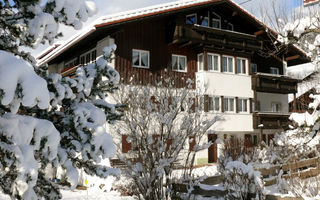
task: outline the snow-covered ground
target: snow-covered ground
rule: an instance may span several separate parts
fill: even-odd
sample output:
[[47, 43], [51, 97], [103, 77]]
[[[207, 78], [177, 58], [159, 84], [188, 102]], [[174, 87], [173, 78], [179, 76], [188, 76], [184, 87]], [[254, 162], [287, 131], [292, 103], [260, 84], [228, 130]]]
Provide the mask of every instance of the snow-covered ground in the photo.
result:
[[[91, 188], [88, 190], [73, 190], [75, 191], [67, 190], [65, 189], [61, 191], [63, 196], [62, 200], [134, 200], [137, 198], [131, 197], [127, 197], [121, 196], [120, 193], [119, 193], [115, 191], [108, 192], [104, 192], [101, 190], [97, 188]], [[10, 200], [9, 196], [0, 193], [0, 199], [3, 200]]]

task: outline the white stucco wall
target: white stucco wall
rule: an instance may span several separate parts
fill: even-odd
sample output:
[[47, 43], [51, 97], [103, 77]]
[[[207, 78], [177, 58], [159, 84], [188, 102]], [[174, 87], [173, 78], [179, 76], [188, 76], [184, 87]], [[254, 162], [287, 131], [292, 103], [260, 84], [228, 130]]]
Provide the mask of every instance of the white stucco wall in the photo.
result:
[[286, 94], [279, 94], [267, 93], [257, 92], [257, 99], [260, 103], [260, 111], [263, 112], [271, 112], [272, 110], [271, 105], [273, 102], [277, 103], [281, 103], [281, 113], [288, 113], [289, 111], [288, 99], [288, 95]]
[[251, 86], [251, 76], [247, 75], [239, 75], [226, 73], [214, 72], [209, 72], [205, 71], [207, 72], [197, 72], [196, 74], [196, 78], [197, 88], [200, 88], [205, 89], [205, 93], [209, 95], [226, 96], [234, 97], [253, 98], [253, 92]]

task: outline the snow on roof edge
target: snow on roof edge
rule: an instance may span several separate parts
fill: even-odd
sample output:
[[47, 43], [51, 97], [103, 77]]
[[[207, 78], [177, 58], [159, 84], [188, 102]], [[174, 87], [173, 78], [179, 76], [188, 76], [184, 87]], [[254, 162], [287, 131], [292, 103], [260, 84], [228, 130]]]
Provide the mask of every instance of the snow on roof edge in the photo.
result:
[[67, 50], [67, 48], [71, 46], [75, 43], [82, 39], [84, 37], [95, 31], [96, 29], [94, 26], [90, 27], [89, 25], [89, 29], [85, 29], [73, 37], [70, 38], [49, 53], [41, 59], [37, 61], [37, 65], [40, 66], [50, 61], [62, 53]]
[[[177, 1], [166, 3], [145, 7], [138, 9], [130, 10], [99, 17], [92, 23], [88, 26], [88, 30], [85, 29], [75, 36], [70, 38], [67, 40], [57, 48], [56, 48], [51, 52], [38, 61], [38, 65], [41, 65], [50, 61], [62, 53], [69, 47], [80, 40], [85, 36], [90, 33], [93, 32], [93, 29], [96, 30], [96, 25], [107, 23], [114, 21], [118, 21], [119, 20], [133, 17], [137, 17], [141, 15], [144, 15], [148, 13], [150, 14], [175, 8], [183, 7], [183, 6], [195, 4], [200, 3], [209, 2], [222, 1], [224, 0], [181, 0]], [[107, 18], [110, 18], [110, 20], [106, 21]], [[39, 54], [43, 54], [43, 52]], [[51, 47], [52, 48], [53, 44]]]

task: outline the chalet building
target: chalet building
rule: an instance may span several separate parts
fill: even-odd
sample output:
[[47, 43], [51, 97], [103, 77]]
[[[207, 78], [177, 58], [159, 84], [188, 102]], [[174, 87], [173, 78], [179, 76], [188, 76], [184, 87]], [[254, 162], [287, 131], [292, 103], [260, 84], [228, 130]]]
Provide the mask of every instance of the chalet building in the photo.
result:
[[[287, 68], [293, 65], [301, 64], [309, 61], [305, 54], [292, 45], [278, 54], [270, 54], [274, 49], [275, 32], [270, 29], [236, 4], [230, 0], [184, 0], [121, 13], [100, 18], [93, 27], [85, 30], [80, 34], [44, 53], [39, 60], [39, 64], [47, 63], [51, 72], [60, 72], [64, 76], [72, 74], [79, 65], [93, 62], [97, 56], [101, 56], [103, 47], [115, 43], [117, 48], [113, 65], [120, 74], [125, 84], [134, 75], [134, 83], [145, 85], [159, 78], [166, 70], [174, 77], [187, 77], [195, 80], [197, 88], [205, 88], [205, 96], [198, 98], [204, 105], [204, 111], [211, 116], [220, 115], [224, 118], [213, 126], [216, 134], [208, 135], [207, 140], [215, 142], [207, 151], [197, 153], [197, 161], [216, 162], [220, 147], [216, 142], [217, 138], [223, 139], [230, 138], [241, 138], [249, 146], [257, 143], [257, 135], [263, 131], [263, 139], [267, 143], [272, 138], [274, 133], [284, 130], [288, 127], [289, 108], [288, 103], [288, 94], [296, 94], [298, 80], [286, 76]], [[123, 139], [122, 144], [125, 152], [129, 150], [131, 145]], [[178, 82], [176, 87], [183, 87], [183, 82]]]

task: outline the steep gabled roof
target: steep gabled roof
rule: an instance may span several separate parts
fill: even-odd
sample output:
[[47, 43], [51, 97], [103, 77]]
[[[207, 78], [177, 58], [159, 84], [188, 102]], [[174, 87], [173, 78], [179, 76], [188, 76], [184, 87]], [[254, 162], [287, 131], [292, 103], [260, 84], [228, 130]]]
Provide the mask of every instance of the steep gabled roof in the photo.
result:
[[[190, 8], [218, 3], [227, 3], [249, 19], [258, 27], [262, 30], [267, 29], [275, 35], [277, 33], [271, 29], [252, 15], [247, 11], [237, 4], [231, 0], [181, 0], [178, 1], [147, 7], [139, 9], [122, 12], [106, 16], [101, 17], [94, 22], [91, 26], [68, 40], [65, 43], [54, 49], [39, 60], [38, 64], [41, 65], [48, 62], [52, 60], [83, 39], [94, 32], [98, 29], [103, 27], [107, 27], [120, 24], [132, 22], [133, 21], [155, 16], [163, 15], [184, 10]], [[299, 52], [303, 54], [303, 52]]]

